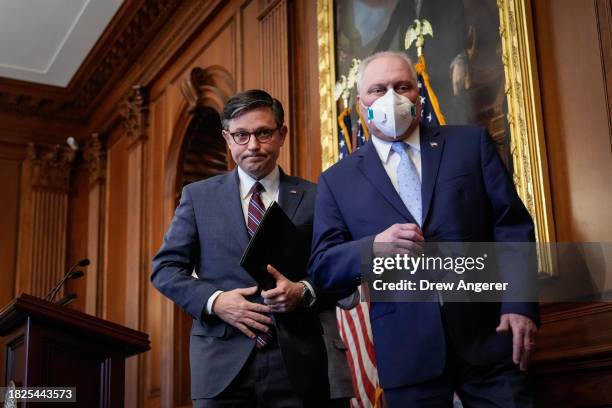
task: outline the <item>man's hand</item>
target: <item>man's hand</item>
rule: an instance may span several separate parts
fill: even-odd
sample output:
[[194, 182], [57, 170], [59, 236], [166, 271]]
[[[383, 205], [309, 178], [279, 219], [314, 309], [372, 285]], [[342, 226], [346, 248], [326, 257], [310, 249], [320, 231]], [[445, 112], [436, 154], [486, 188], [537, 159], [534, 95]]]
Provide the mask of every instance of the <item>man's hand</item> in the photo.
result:
[[406, 253], [417, 252], [422, 249], [419, 243], [424, 241], [423, 233], [417, 224], [406, 223], [402, 224], [395, 224], [384, 231], [375, 236], [374, 243], [374, 256], [384, 256], [393, 255], [399, 253]]
[[267, 270], [274, 278], [276, 281], [276, 288], [262, 292], [265, 304], [269, 306], [272, 312], [280, 313], [289, 312], [297, 308], [301, 301], [304, 287], [302, 283], [297, 282], [293, 282], [289, 280], [271, 265], [267, 265]]
[[251, 338], [255, 338], [255, 334], [250, 330], [253, 329], [265, 332], [269, 331], [268, 325], [272, 325], [272, 319], [265, 314], [270, 312], [270, 308], [264, 305], [246, 300], [244, 297], [254, 295], [257, 291], [257, 286], [247, 288], [240, 288], [221, 293], [215, 300], [212, 307], [213, 313], [227, 323], [237, 328], [246, 335]]
[[535, 350], [537, 327], [530, 318], [519, 314], [508, 313], [501, 316], [500, 323], [496, 330], [498, 333], [505, 332], [510, 329], [513, 335], [513, 359], [514, 363], [519, 365], [521, 370], [525, 371], [529, 364], [532, 355]]

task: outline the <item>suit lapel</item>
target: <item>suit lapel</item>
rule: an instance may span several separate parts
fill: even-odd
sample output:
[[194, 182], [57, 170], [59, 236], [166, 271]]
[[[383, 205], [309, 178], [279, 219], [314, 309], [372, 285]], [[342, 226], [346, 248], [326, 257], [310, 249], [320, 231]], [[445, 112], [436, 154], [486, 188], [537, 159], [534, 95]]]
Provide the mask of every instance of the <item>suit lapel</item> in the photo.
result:
[[225, 216], [227, 224], [233, 229], [236, 242], [244, 252], [248, 244], [249, 240], [242, 207], [239, 186], [239, 182], [237, 170], [236, 169], [219, 179], [220, 186], [220, 190], [217, 198], [219, 202], [219, 207]]
[[415, 222], [413, 218], [407, 209], [394, 187], [381, 162], [377, 152], [371, 140], [356, 152], [361, 158], [358, 167], [365, 177], [376, 190], [404, 217], [411, 222]]
[[432, 127], [420, 126], [420, 133], [421, 158], [422, 172], [422, 190], [423, 226], [425, 224], [431, 203], [432, 197], [445, 142], [445, 138], [438, 127]]
[[279, 168], [280, 172], [279, 189], [279, 199], [278, 203], [279, 205], [290, 219], [292, 219], [302, 199], [304, 193], [302, 189], [299, 188], [299, 184], [297, 179], [288, 176]]

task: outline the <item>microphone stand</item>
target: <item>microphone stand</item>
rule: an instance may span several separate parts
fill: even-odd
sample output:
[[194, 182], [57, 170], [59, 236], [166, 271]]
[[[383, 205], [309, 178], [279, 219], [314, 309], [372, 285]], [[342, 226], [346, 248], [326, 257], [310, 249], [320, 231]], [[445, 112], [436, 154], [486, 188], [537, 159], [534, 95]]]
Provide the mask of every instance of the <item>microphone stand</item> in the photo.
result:
[[75, 271], [76, 267], [84, 267], [90, 264], [90, 260], [86, 258], [79, 261], [71, 267], [68, 271], [44, 298], [46, 300], [52, 302], [58, 292], [62, 287], [66, 281], [68, 279], [78, 274], [74, 272], [79, 272], [78, 277], [83, 275], [82, 271]]

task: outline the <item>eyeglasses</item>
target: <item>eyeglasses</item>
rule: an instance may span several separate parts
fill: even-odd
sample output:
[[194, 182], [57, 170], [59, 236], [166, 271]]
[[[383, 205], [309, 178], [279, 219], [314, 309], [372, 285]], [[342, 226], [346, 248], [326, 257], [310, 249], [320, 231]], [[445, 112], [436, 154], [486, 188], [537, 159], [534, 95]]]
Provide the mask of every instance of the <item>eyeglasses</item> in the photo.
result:
[[262, 143], [266, 143], [270, 141], [275, 133], [279, 128], [278, 127], [273, 129], [265, 128], [256, 130], [252, 132], [244, 131], [231, 132], [224, 130], [226, 132], [230, 135], [236, 144], [241, 145], [245, 145], [249, 143], [251, 135], [252, 135], [256, 138], [258, 142]]

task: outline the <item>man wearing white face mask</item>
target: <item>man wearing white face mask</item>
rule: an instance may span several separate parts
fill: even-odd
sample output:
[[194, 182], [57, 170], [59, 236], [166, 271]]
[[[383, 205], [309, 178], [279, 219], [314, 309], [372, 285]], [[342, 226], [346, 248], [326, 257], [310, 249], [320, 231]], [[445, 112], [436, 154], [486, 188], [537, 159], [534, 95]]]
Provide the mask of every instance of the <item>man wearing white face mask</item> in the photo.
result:
[[[323, 173], [320, 178], [315, 207], [312, 254], [309, 267], [310, 276], [321, 290], [339, 294], [352, 292], [360, 283], [362, 262], [381, 255], [379, 243], [392, 243], [394, 247], [409, 250], [423, 242], [533, 242], [534, 226], [485, 129], [465, 126], [427, 127], [419, 124], [421, 105], [415, 72], [409, 59], [403, 54], [383, 51], [362, 61], [358, 80], [359, 100], [363, 112], [367, 112], [368, 126], [373, 137], [367, 144]], [[454, 391], [459, 395], [465, 407], [497, 406], [532, 407], [532, 398], [527, 390], [525, 372], [535, 345], [536, 324], [539, 320], [537, 304], [532, 302], [464, 303], [445, 302], [441, 299], [433, 302], [371, 302], [370, 315], [380, 382], [389, 407], [451, 407]], [[535, 274], [534, 264], [519, 258], [500, 260], [513, 263], [511, 270], [520, 274]]]

